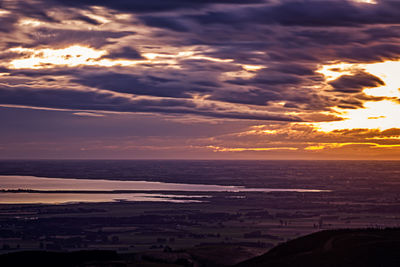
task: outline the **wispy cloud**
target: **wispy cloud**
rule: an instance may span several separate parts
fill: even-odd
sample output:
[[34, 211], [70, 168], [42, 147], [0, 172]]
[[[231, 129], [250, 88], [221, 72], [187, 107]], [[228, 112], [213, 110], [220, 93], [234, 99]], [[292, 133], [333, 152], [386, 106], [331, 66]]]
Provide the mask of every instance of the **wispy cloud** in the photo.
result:
[[[307, 1], [287, 0], [268, 1], [264, 0], [243, 1], [235, 0], [186, 1], [182, 0], [116, 1], [4, 0], [0, 5], [0, 106], [52, 111], [59, 116], [63, 112], [71, 113], [73, 119], [108, 119], [107, 113], [134, 116], [150, 114], [163, 131], [165, 125], [159, 121], [180, 121], [191, 127], [201, 121], [220, 125], [202, 137], [210, 142], [196, 142], [188, 136], [183, 137], [195, 147], [206, 153], [292, 153], [297, 155], [329, 150], [339, 150], [362, 145], [363, 149], [395, 149], [397, 145], [383, 143], [399, 139], [385, 137], [384, 132], [398, 127], [399, 123], [396, 114], [400, 104], [398, 69], [400, 57], [400, 4], [395, 1], [384, 0], [374, 1], [348, 0]], [[372, 142], [361, 136], [348, 136], [356, 129], [378, 131]], [[219, 131], [234, 122], [242, 131], [235, 129], [220, 136]], [[273, 128], [263, 127], [263, 134], [251, 126], [275, 124]], [[339, 139], [338, 131], [345, 136]]]

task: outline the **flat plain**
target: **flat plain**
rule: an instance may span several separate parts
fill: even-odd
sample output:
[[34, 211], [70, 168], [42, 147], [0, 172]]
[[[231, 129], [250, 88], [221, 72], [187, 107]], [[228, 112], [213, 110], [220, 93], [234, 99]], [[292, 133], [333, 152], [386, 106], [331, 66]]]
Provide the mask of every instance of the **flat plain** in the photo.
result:
[[[29, 175], [47, 177], [123, 180], [139, 180], [179, 183], [239, 186], [258, 188], [296, 188], [326, 190], [321, 192], [194, 192], [195, 196], [207, 195], [198, 202], [179, 203], [164, 201], [124, 201], [89, 203], [37, 204], [0, 204], [0, 252], [5, 253], [24, 250], [36, 250], [67, 251], [99, 249], [104, 250], [114, 250], [120, 253], [135, 253], [149, 258], [174, 261], [185, 253], [201, 261], [208, 261], [218, 265], [231, 265], [264, 253], [278, 244], [298, 237], [325, 229], [398, 227], [400, 223], [400, 182], [399, 178], [400, 168], [396, 162], [381, 162], [359, 161], [350, 162], [254, 161], [228, 162], [187, 161], [168, 161], [100, 162], [96, 161], [84, 162], [61, 161], [57, 162], [0, 162], [0, 175]], [[157, 191], [152, 193], [173, 195], [176, 200], [189, 192], [175, 191]], [[22, 192], [13, 192], [17, 195]]]

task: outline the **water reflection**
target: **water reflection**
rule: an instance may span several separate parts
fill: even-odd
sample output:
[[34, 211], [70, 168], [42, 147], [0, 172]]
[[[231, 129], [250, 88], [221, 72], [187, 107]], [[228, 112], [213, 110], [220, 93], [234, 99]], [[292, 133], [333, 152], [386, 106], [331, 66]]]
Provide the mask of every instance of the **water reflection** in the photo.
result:
[[[0, 175], [0, 189], [4, 191], [0, 193], [0, 204], [21, 203], [53, 203], [86, 202], [110, 202], [123, 200], [128, 201], [163, 201], [183, 203], [194, 202], [203, 202], [200, 198], [211, 197], [188, 194], [184, 195], [176, 194], [172, 195], [157, 193], [151, 193], [151, 191], [208, 192], [289, 192], [321, 192], [325, 190], [303, 189], [283, 189], [261, 188], [248, 188], [241, 186], [211, 185], [199, 184], [187, 184], [156, 182], [142, 181], [130, 181], [112, 180], [92, 179], [46, 178], [31, 176], [22, 176]], [[36, 190], [36, 192], [7, 192], [6, 190]], [[132, 191], [139, 191], [137, 192], [123, 192], [115, 193], [119, 190]], [[72, 191], [90, 191], [88, 193]], [[138, 192], [140, 191], [149, 191], [149, 193]], [[50, 192], [52, 191], [64, 191], [62, 192]], [[38, 191], [48, 191], [46, 192], [37, 192]]]
[[0, 204], [57, 204], [68, 203], [91, 202], [105, 202], [128, 201], [138, 201], [142, 202], [147, 201], [162, 202], [185, 203], [194, 203], [205, 202], [202, 200], [197, 200], [193, 198], [205, 198], [210, 196], [194, 196], [176, 195], [154, 194], [137, 193], [119, 194], [95, 194], [73, 193], [0, 193]]
[[104, 180], [98, 179], [81, 179], [59, 178], [46, 178], [31, 176], [16, 176], [0, 175], [0, 189], [21, 189], [44, 190], [85, 190], [102, 191], [125, 190], [150, 191], [174, 191], [207, 192], [271, 192], [280, 191], [303, 192], [320, 192], [324, 190], [302, 189], [282, 189], [260, 188], [248, 188], [241, 186], [212, 185], [198, 184], [167, 183], [161, 182], [137, 181]]

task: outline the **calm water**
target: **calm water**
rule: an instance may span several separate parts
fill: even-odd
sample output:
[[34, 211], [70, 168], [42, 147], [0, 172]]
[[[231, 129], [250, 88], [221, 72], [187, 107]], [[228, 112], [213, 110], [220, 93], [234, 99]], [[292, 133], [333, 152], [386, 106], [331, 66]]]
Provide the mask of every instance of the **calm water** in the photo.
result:
[[[0, 164], [0, 189], [66, 190], [103, 191], [122, 190], [139, 191], [119, 194], [108, 192], [98, 192], [94, 194], [81, 194], [85, 192], [67, 192], [61, 193], [47, 192], [47, 197], [43, 198], [45, 193], [21, 193], [1, 192], [0, 203], [11, 203], [24, 201], [31, 203], [43, 201], [47, 203], [54, 203], [88, 201], [116, 201], [120, 200], [141, 201], [207, 201], [207, 198], [196, 198], [196, 192], [212, 196], [220, 192], [229, 192], [230, 197], [236, 198], [240, 195], [263, 192], [290, 191], [310, 193], [326, 190], [336, 192], [387, 192], [397, 193], [400, 186], [400, 165], [398, 161], [178, 161], [136, 160], [132, 161], [98, 160], [17, 161], [3, 160]], [[50, 199], [62, 199], [52, 202]], [[166, 196], [169, 190], [172, 193]]]
[[[141, 181], [126, 181], [95, 179], [48, 178], [29, 176], [22, 176], [2, 175], [0, 178], [0, 189], [5, 190], [40, 190], [48, 192], [4, 192], [0, 193], [0, 204], [23, 203], [56, 203], [79, 202], [94, 202], [129, 201], [165, 201], [181, 203], [190, 203], [204, 201], [195, 198], [206, 198], [211, 196], [183, 195], [160, 194], [150, 193], [114, 193], [113, 191], [119, 190], [142, 191], [173, 191], [188, 192], [192, 193], [197, 192], [286, 192], [321, 192], [321, 190], [301, 189], [247, 188], [243, 186], [226, 186], [220, 185], [188, 184], [172, 183]], [[57, 193], [47, 191], [91, 191], [91, 193], [79, 193], [69, 192]], [[110, 191], [105, 193], [103, 191]]]
[[262, 188], [247, 188], [243, 186], [230, 186], [216, 185], [194, 184], [167, 183], [161, 182], [137, 181], [124, 181], [95, 179], [81, 179], [59, 178], [46, 178], [31, 176], [10, 176], [4, 175], [0, 177], [0, 189], [6, 189], [4, 190], [15, 189], [48, 190], [71, 190], [94, 191], [132, 190], [141, 191], [163, 191], [216, 192], [273, 192], [280, 191], [303, 192], [321, 192], [321, 190], [305, 189], [284, 189]]
[[22, 193], [0, 193], [0, 204], [60, 204], [67, 203], [90, 202], [106, 202], [129, 201], [139, 201], [143, 202], [146, 201], [161, 202], [184, 203], [195, 203], [202, 202], [209, 196], [181, 195], [153, 194], [138, 193], [118, 194], [95, 194], [73, 193]]

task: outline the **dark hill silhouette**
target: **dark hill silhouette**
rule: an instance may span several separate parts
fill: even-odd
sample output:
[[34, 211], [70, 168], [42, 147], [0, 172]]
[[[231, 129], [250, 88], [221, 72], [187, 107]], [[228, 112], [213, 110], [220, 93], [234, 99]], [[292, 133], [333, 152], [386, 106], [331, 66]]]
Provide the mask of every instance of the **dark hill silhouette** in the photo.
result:
[[[315, 233], [281, 244], [262, 255], [240, 263], [235, 267], [256, 267], [260, 266], [273, 267], [371, 267], [400, 267], [400, 228], [389, 228], [387, 229], [359, 229], [327, 230]], [[61, 267], [84, 266], [180, 266], [204, 266], [209, 267], [229, 265], [228, 261], [222, 259], [232, 257], [233, 247], [226, 248], [227, 244], [221, 244], [214, 247], [207, 247], [208, 251], [203, 247], [196, 247], [182, 251], [151, 252], [119, 254], [114, 251], [85, 251], [63, 252], [41, 251], [22, 251], [0, 255], [0, 266], [57, 266]], [[220, 254], [216, 259], [214, 254]]]
[[277, 246], [265, 254], [246, 261], [235, 266], [239, 267], [253, 267], [257, 266], [280, 267], [337, 267], [381, 267], [391, 267], [400, 266], [400, 228], [391, 229], [356, 229], [334, 230], [327, 230], [304, 236]]
[[61, 267], [82, 266], [104, 266], [104, 262], [109, 266], [126, 266], [119, 263], [119, 255], [114, 251], [95, 250], [91, 251], [60, 252], [46, 251], [23, 251], [0, 255], [0, 266], [29, 266], [52, 267], [57, 266]]

